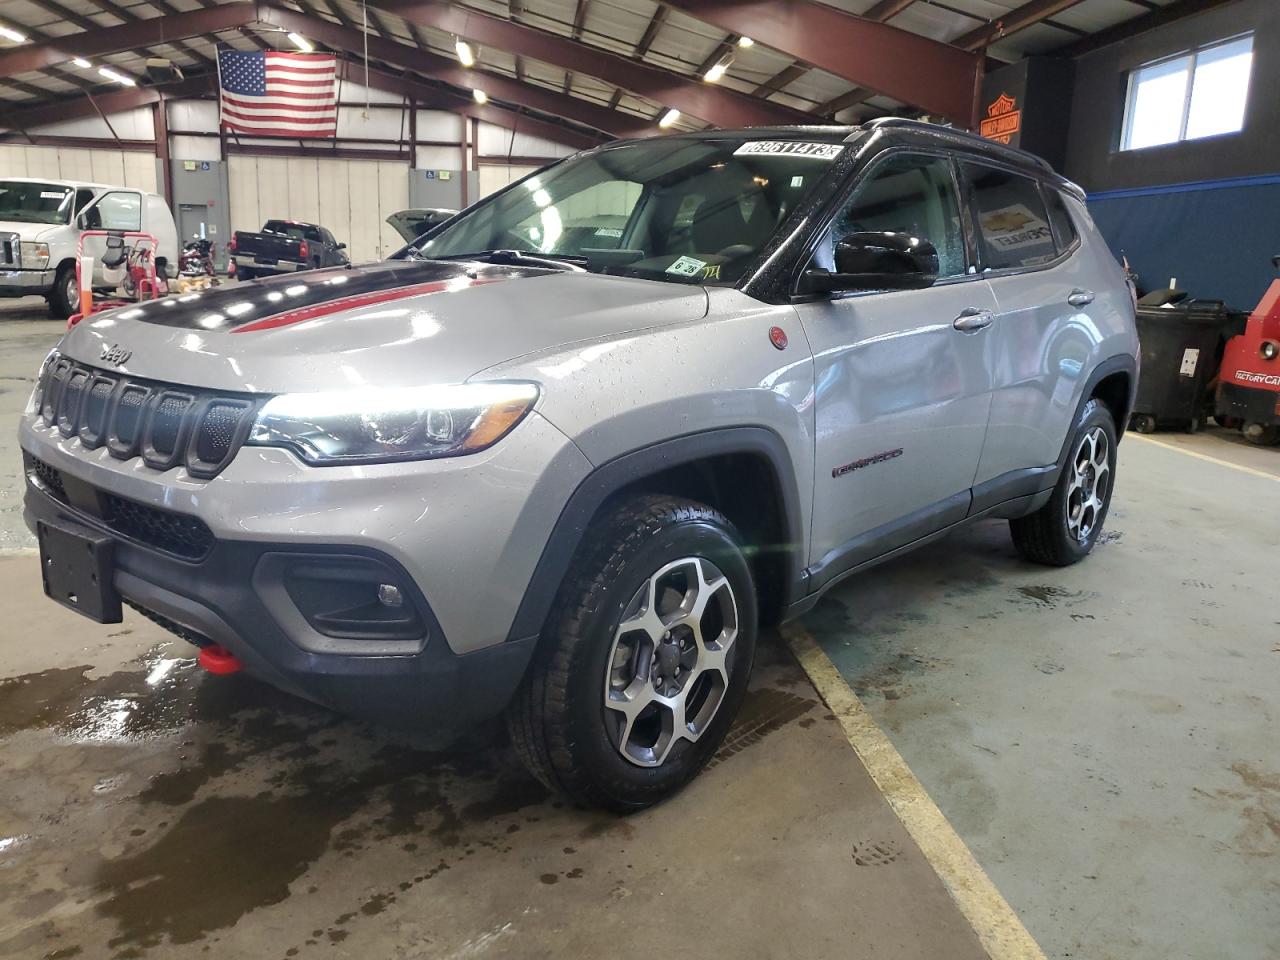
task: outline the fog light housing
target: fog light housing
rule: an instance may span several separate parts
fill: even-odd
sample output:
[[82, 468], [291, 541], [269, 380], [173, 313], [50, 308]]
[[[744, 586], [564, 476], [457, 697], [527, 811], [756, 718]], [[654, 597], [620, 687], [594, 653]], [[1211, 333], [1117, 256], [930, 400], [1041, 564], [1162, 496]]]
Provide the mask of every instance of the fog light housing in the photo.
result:
[[290, 556], [278, 554], [268, 558], [266, 572], [269, 579], [276, 579], [291, 603], [315, 632], [332, 639], [365, 641], [420, 641], [428, 634], [428, 622], [417, 594], [402, 571], [375, 557], [343, 554]]

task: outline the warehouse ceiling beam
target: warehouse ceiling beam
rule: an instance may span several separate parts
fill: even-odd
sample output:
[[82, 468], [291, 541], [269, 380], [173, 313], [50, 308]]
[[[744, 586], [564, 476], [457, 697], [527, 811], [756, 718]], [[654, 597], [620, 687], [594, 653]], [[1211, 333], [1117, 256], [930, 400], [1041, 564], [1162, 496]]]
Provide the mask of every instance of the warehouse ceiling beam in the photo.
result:
[[1051, 52], [1054, 56], [1075, 57], [1114, 43], [1130, 39], [1152, 29], [1232, 3], [1237, 0], [1174, 0], [1176, 1], [1133, 19], [1122, 22]]
[[812, 0], [665, 0], [668, 5], [729, 33], [754, 37], [781, 51], [861, 86], [962, 124], [971, 123], [982, 60], [974, 53], [885, 24], [852, 15]]
[[424, 53], [408, 45], [365, 34], [315, 16], [267, 4], [259, 4], [258, 22], [305, 34], [315, 42], [361, 57], [366, 44], [371, 58], [435, 79], [467, 91], [482, 89], [489, 96], [593, 127], [613, 137], [637, 136], [652, 132], [651, 126], [639, 118], [529, 83], [522, 83], [506, 76], [463, 67], [454, 59]]
[[1030, 0], [993, 21], [968, 31], [950, 42], [954, 45], [968, 51], [976, 51], [1044, 21], [1058, 13], [1065, 11], [1079, 4], [1083, 0]]
[[11, 76], [68, 62], [77, 56], [86, 59], [148, 46], [172, 43], [175, 38], [196, 36], [245, 26], [257, 18], [253, 3], [236, 2], [109, 27], [101, 27], [7, 49], [0, 53], [0, 77]]
[[480, 44], [511, 52], [606, 82], [693, 117], [724, 127], [804, 122], [808, 114], [741, 93], [643, 63], [570, 38], [438, 0], [374, 0], [370, 5], [415, 24], [440, 30]]
[[0, 127], [11, 130], [24, 130], [69, 120], [123, 112], [156, 103], [162, 99], [195, 98], [216, 92], [217, 82], [214, 74], [201, 74], [160, 88], [152, 87], [125, 88], [99, 94], [60, 99], [0, 111]]

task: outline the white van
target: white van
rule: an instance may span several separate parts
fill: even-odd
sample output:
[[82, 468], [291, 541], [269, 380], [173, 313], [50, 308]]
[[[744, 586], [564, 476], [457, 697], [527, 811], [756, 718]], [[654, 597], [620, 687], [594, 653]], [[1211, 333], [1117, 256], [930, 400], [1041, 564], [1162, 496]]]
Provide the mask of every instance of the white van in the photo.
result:
[[[78, 310], [79, 296], [76, 279], [75, 261], [80, 233], [85, 230], [141, 230], [157, 237], [157, 270], [175, 276], [179, 256], [176, 226], [171, 211], [162, 196], [132, 188], [73, 181], [26, 178], [0, 179], [0, 297], [45, 296], [52, 315], [63, 318]], [[104, 286], [100, 259], [105, 245], [102, 239], [90, 239], [84, 252], [95, 256], [94, 287]]]

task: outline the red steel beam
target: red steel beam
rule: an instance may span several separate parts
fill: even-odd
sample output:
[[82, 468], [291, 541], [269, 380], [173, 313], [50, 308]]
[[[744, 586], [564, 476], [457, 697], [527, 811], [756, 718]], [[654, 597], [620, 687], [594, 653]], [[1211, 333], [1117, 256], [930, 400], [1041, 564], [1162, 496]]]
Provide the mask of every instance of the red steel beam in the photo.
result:
[[22, 130], [68, 120], [122, 112], [159, 102], [161, 98], [172, 99], [197, 97], [217, 91], [216, 76], [204, 74], [159, 88], [142, 87], [128, 88], [101, 94], [50, 101], [4, 111], [0, 115], [0, 127], [13, 130]]
[[[813, 120], [806, 113], [703, 82], [700, 78], [680, 75], [562, 36], [439, 0], [374, 0], [370, 5], [416, 24], [441, 30], [486, 46], [490, 46], [593, 77], [686, 114], [720, 126], [740, 126], [793, 123]], [[767, 32], [754, 34], [769, 43]]]
[[980, 68], [980, 58], [973, 53], [886, 24], [861, 18], [812, 0], [665, 0], [667, 4], [728, 33], [751, 36], [793, 57], [872, 90], [967, 126], [971, 121], [974, 93]]
[[490, 96], [593, 127], [614, 137], [642, 136], [653, 131], [651, 126], [643, 120], [538, 86], [478, 70], [464, 68], [455, 60], [422, 52], [411, 46], [369, 35], [314, 16], [267, 4], [259, 4], [258, 22], [300, 33], [329, 47], [362, 56], [365, 43], [370, 57], [444, 82], [464, 90], [481, 89]]
[[90, 58], [146, 46], [173, 43], [174, 39], [187, 38], [239, 27], [252, 23], [256, 18], [255, 3], [233, 2], [227, 4], [166, 16], [140, 20], [113, 27], [100, 27], [94, 30], [75, 33], [44, 42], [14, 47], [0, 52], [0, 77], [12, 76], [70, 61], [74, 57]]
[[1082, 2], [1082, 0], [1031, 0], [1021, 6], [1008, 12], [991, 23], [975, 28], [952, 40], [952, 44], [965, 50], [974, 51], [1043, 21]]

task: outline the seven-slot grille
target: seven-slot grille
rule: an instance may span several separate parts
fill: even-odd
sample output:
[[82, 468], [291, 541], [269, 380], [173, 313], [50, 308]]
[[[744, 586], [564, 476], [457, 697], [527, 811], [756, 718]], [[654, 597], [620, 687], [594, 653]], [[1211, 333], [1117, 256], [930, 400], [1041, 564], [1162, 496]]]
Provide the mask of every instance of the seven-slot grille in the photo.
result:
[[21, 267], [21, 242], [18, 233], [0, 233], [0, 266], [16, 269]]
[[139, 456], [147, 466], [160, 472], [182, 464], [191, 476], [205, 480], [217, 475], [232, 459], [250, 431], [259, 397], [186, 388], [161, 382], [114, 374], [58, 357], [48, 364], [37, 391], [43, 422], [66, 437], [78, 436], [83, 446], [93, 450], [105, 445], [112, 456], [125, 461]]

